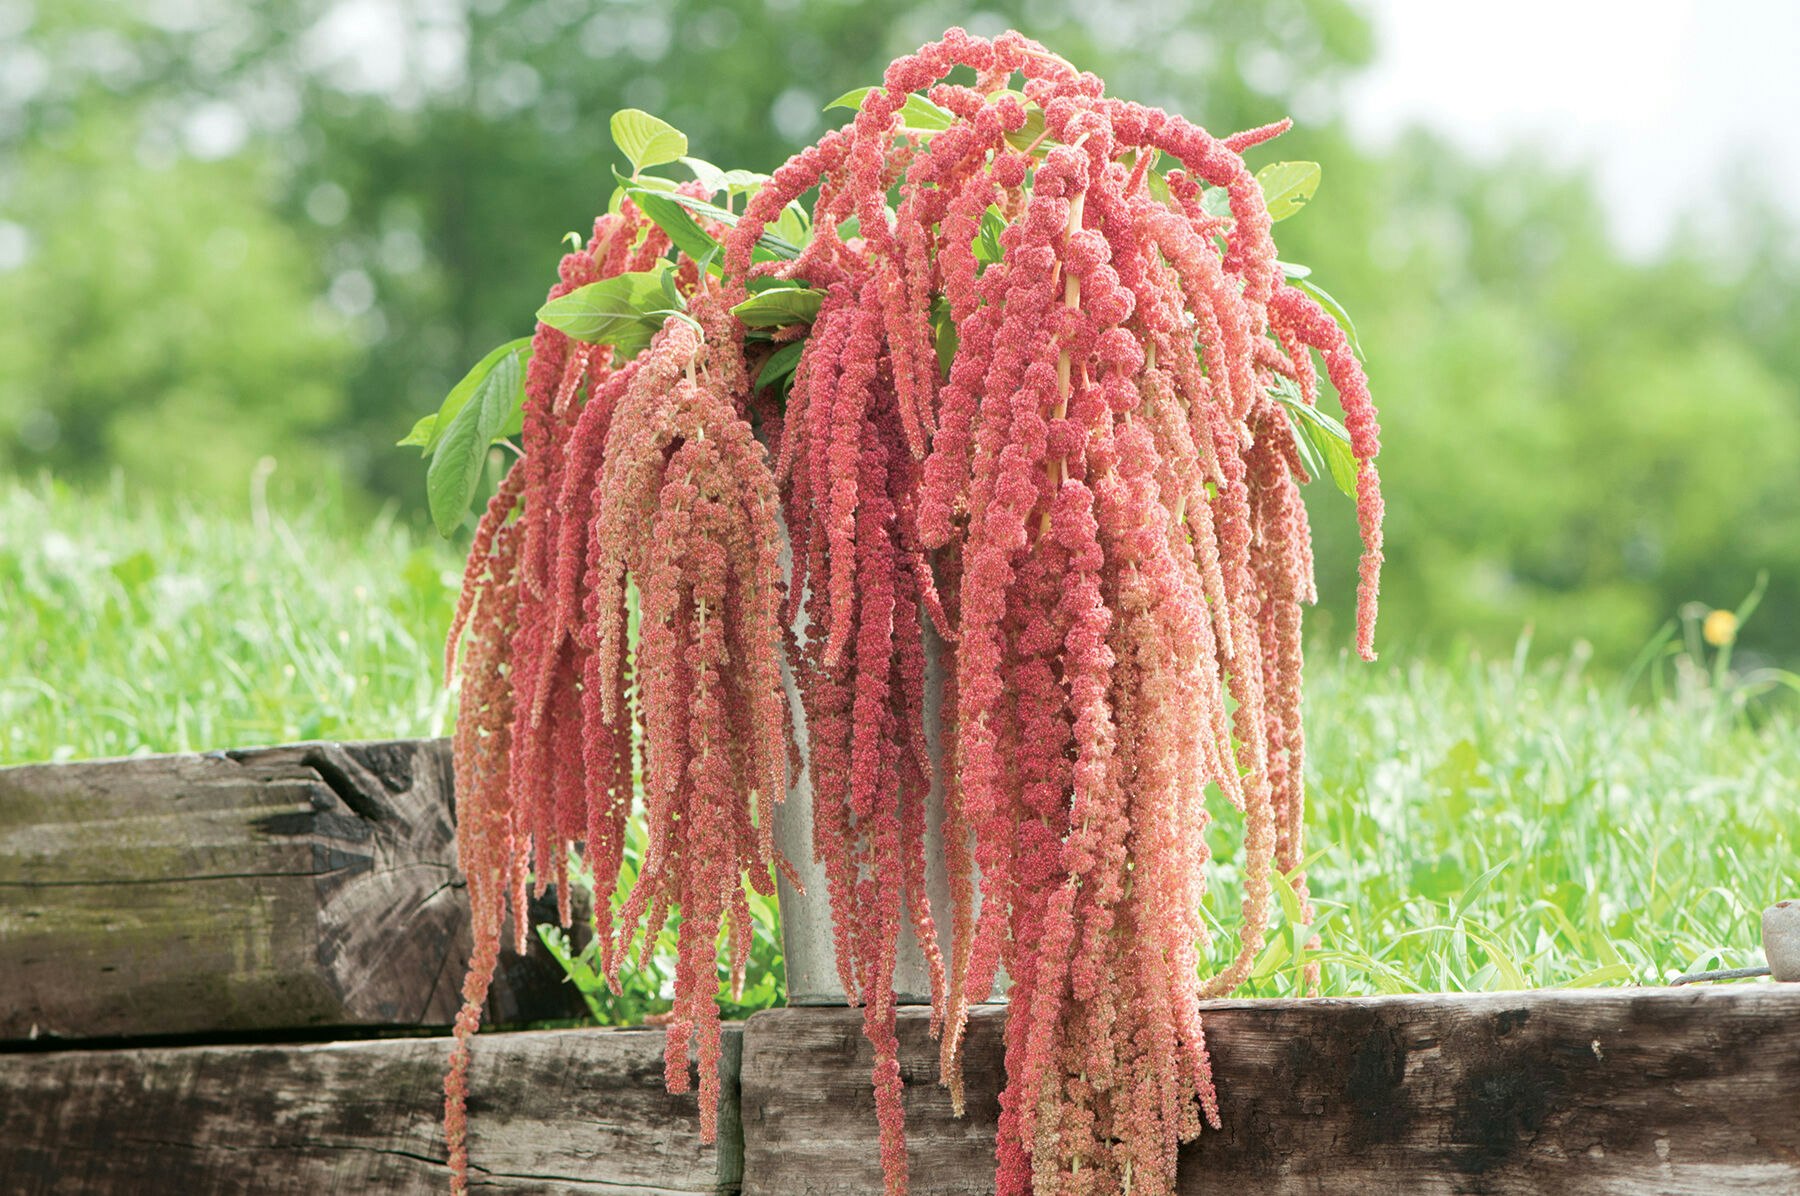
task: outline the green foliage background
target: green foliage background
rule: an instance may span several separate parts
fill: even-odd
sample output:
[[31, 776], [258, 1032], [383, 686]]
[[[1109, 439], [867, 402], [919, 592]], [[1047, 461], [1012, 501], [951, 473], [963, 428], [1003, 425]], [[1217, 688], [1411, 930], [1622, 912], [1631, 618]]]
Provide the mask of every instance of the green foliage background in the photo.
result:
[[[146, 0], [0, 0], [0, 471], [93, 483], [122, 474], [121, 496], [160, 492], [232, 508], [248, 503], [254, 474], [279, 496], [344, 489], [354, 510], [397, 501], [400, 522], [425, 526], [418, 458], [389, 446], [487, 348], [527, 331], [569, 229], [585, 229], [610, 188], [608, 114], [627, 104], [660, 113], [688, 132], [699, 156], [766, 170], [822, 129], [829, 98], [878, 78], [883, 62], [958, 21], [987, 34], [1013, 24], [1106, 76], [1116, 91], [1181, 111], [1220, 133], [1293, 113], [1302, 127], [1257, 158], [1310, 158], [1326, 165], [1318, 199], [1279, 230], [1286, 256], [1304, 262], [1355, 314], [1384, 418], [1390, 519], [1384, 646], [1441, 653], [1463, 637], [1503, 652], [1526, 624], [1548, 645], [1587, 639], [1602, 663], [1623, 664], [1684, 601], [1730, 606], [1768, 570], [1767, 613], [1746, 629], [1745, 652], [1787, 660], [1800, 654], [1800, 557], [1800, 260], [1790, 226], [1753, 189], [1723, 180], [1672, 181], [1668, 202], [1697, 212], [1693, 228], [1655, 262], [1628, 261], [1608, 240], [1606, 205], [1582, 175], [1550, 169], [1526, 147], [1499, 164], [1480, 164], [1421, 134], [1377, 155], [1349, 141], [1334, 99], [1374, 52], [1367, 21], [1344, 0], [1179, 0], [894, 6], [838, 0], [672, 0], [655, 6], [578, 0]], [[1313, 625], [1325, 643], [1344, 625], [1353, 580], [1352, 526], [1341, 496], [1314, 486], [1323, 608]]]

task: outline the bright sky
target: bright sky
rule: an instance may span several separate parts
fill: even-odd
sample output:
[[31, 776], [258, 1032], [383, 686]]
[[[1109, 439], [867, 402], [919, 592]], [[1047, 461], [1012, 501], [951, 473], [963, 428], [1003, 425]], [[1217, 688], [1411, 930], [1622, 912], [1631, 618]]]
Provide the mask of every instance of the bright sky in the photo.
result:
[[1452, 0], [1362, 0], [1376, 27], [1378, 61], [1348, 87], [1352, 127], [1376, 145], [1407, 124], [1424, 123], [1488, 158], [1521, 139], [1544, 145], [1562, 162], [1593, 160], [1622, 246], [1641, 253], [1657, 248], [1680, 212], [1696, 208], [1721, 175], [1738, 168], [1800, 215], [1800, 0], [1510, 0], [1500, 5]]

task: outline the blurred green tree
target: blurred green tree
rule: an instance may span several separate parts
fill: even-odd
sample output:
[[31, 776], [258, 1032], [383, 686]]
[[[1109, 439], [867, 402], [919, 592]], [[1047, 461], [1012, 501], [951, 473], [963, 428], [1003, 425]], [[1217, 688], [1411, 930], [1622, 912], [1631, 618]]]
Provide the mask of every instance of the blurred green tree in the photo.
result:
[[[1748, 647], [1786, 656], [1800, 650], [1800, 623], [1779, 614], [1800, 601], [1800, 391], [1786, 362], [1794, 342], [1771, 331], [1792, 320], [1794, 283], [1763, 300], [1771, 333], [1752, 335], [1744, 307], [1755, 303], [1750, 283], [1711, 246], [1680, 244], [1649, 265], [1626, 260], [1607, 237], [1605, 208], [1583, 174], [1549, 168], [1523, 151], [1492, 165], [1476, 164], [1436, 138], [1414, 135], [1381, 160], [1367, 158], [1329, 129], [1300, 131], [1273, 153], [1297, 152], [1329, 163], [1319, 199], [1281, 229], [1284, 252], [1306, 262], [1356, 316], [1382, 412], [1388, 526], [1383, 615], [1393, 643], [1426, 637], [1445, 648], [1457, 636], [1502, 650], [1527, 626], [1548, 644], [1587, 639], [1605, 661], [1625, 662], [1687, 601], [1732, 607], [1769, 571], [1768, 609], [1745, 629]], [[1313, 487], [1324, 620], [1341, 625], [1352, 605], [1356, 538], [1336, 494]], [[1784, 258], [1773, 245], [1749, 258], [1758, 270], [1777, 272]]]
[[0, 289], [0, 466], [90, 477], [117, 467], [130, 477], [207, 499], [244, 496], [251, 465], [278, 448], [297, 471], [317, 472], [327, 455], [319, 440], [342, 417], [349, 350], [342, 323], [317, 299], [317, 273], [302, 243], [271, 212], [264, 165], [253, 155], [206, 163], [181, 156], [150, 166], [132, 158], [129, 135], [107, 120], [86, 120], [25, 154], [8, 197], [6, 215], [31, 231], [30, 251]]

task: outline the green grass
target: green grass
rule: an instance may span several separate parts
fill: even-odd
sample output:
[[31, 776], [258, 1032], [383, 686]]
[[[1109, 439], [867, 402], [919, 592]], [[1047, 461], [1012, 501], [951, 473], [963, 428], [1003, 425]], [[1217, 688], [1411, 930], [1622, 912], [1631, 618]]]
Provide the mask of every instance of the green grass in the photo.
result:
[[[1567, 658], [1531, 662], [1523, 644], [1513, 660], [1366, 666], [1353, 661], [1314, 661], [1308, 692], [1311, 874], [1327, 993], [1459, 991], [1626, 982], [1659, 983], [1689, 969], [1760, 965], [1760, 910], [1800, 891], [1800, 729], [1786, 712], [1760, 707], [1727, 671], [1712, 676], [1686, 651], [1663, 661], [1663, 695], [1632, 703], [1615, 682], [1589, 678]], [[1294, 933], [1283, 912], [1249, 995], [1287, 995], [1295, 990]], [[1235, 876], [1227, 872], [1211, 907], [1236, 910]]]
[[353, 527], [334, 503], [240, 519], [113, 490], [80, 495], [48, 481], [25, 484], [0, 480], [0, 763], [238, 747], [307, 739], [435, 735], [445, 732], [452, 711], [437, 666], [461, 568], [450, 547], [432, 535], [428, 541], [387, 519]]
[[[1461, 990], [1661, 980], [1692, 967], [1759, 963], [1757, 912], [1777, 897], [1799, 895], [1800, 728], [1787, 709], [1758, 698], [1690, 636], [1658, 656], [1634, 699], [1563, 657], [1392, 663], [1316, 660], [1309, 674], [1312, 882], [1328, 993]], [[242, 746], [307, 738], [441, 734], [451, 714], [437, 671], [459, 565], [450, 547], [384, 520], [356, 526], [331, 505], [245, 519], [144, 501], [118, 490], [86, 496], [45, 483], [0, 485], [0, 762]], [[1308, 933], [1293, 924], [1289, 900], [1247, 992], [1263, 996], [1293, 993]], [[1235, 923], [1239, 879], [1228, 858], [1236, 830], [1228, 809], [1212, 833], [1222, 857], [1208, 908], [1223, 924]], [[660, 1003], [653, 983], [625, 1010], [600, 1009], [609, 1016], [637, 1016]], [[1221, 933], [1211, 955], [1226, 958], [1234, 942]]]

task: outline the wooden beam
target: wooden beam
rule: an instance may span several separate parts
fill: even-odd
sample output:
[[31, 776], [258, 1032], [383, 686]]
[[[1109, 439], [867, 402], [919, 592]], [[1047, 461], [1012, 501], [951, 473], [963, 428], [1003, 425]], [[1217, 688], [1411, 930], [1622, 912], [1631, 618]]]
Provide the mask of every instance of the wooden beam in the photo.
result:
[[[448, 1190], [447, 1154], [441, 1133], [442, 1085], [450, 1044], [444, 1037], [294, 1046], [220, 1046], [0, 1054], [0, 1188], [20, 1196], [72, 1192], [95, 1196], [193, 1196], [198, 1193], [318, 1196], [325, 1193], [438, 1194]], [[726, 1031], [719, 1144], [700, 1145], [695, 1095], [671, 1096], [664, 1090], [663, 1033], [653, 1030], [570, 1030], [481, 1035], [475, 1040], [469, 1104], [472, 1188], [485, 1190], [679, 1196], [737, 1193], [742, 1170], [735, 1078], [742, 1032], [732, 1025]]]
[[[1436, 1193], [1691, 1194], [1800, 1192], [1800, 986], [1755, 985], [1705, 989], [1639, 989], [1210, 1003], [1205, 1013], [1225, 1127], [1183, 1148], [1181, 1193]], [[748, 1023], [741, 1080], [746, 1137], [744, 1196], [847, 1196], [881, 1190], [878, 1139], [860, 1011], [809, 1009], [760, 1013]], [[904, 1009], [899, 1022], [912, 1190], [957, 1196], [991, 1193], [1004, 1006], [978, 1010], [967, 1041], [968, 1117], [952, 1119], [923, 1010]]]
[[[0, 768], [0, 1039], [210, 1034], [336, 1026], [393, 1027], [445, 1026], [454, 1018], [470, 944], [468, 911], [455, 861], [451, 764], [445, 740], [334, 744]], [[491, 1022], [506, 1023], [585, 1015], [578, 995], [544, 951], [505, 954], [487, 1012]]]

